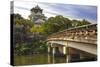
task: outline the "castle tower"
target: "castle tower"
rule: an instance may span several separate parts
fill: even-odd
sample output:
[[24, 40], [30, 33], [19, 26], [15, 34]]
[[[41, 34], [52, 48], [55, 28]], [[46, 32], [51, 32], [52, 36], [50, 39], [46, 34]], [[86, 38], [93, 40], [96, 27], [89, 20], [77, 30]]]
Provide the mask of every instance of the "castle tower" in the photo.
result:
[[42, 14], [43, 10], [44, 9], [41, 9], [38, 5], [36, 6], [31, 9], [31, 13], [30, 18], [33, 23], [34, 21], [34, 24], [39, 26], [45, 21], [45, 17], [43, 13]]

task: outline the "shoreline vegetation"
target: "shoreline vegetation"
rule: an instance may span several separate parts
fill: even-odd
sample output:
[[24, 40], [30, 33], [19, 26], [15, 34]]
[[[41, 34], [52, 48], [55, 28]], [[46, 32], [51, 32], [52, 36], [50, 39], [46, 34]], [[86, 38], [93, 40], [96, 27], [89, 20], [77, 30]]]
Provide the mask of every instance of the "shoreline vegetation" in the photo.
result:
[[19, 14], [12, 14], [10, 15], [14, 18], [13, 27], [13, 45], [14, 55], [31, 55], [36, 54], [40, 53], [39, 54], [43, 53], [47, 53], [47, 51], [46, 38], [50, 35], [57, 32], [62, 31], [66, 29], [68, 29], [84, 25], [92, 24], [90, 22], [84, 19], [82, 20], [78, 20], [74, 19], [76, 20], [71, 20], [68, 18], [66, 18], [60, 15], [56, 15], [58, 16], [48, 18], [46, 21], [39, 26], [36, 26], [33, 21], [32, 23], [31, 20], [27, 19], [25, 19]]

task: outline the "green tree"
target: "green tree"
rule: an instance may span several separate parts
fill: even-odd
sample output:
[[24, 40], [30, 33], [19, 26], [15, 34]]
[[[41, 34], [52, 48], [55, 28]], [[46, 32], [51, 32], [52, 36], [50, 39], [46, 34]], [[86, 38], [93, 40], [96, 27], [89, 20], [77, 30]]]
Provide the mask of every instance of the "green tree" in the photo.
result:
[[43, 30], [46, 34], [50, 34], [56, 32], [66, 29], [70, 28], [71, 26], [72, 28], [72, 22], [67, 18], [62, 17], [64, 16], [59, 15], [55, 17], [50, 17], [42, 26]]
[[82, 21], [76, 20], [71, 20], [60, 15], [53, 17], [48, 18], [48, 20], [47, 20], [39, 27], [35, 26], [33, 22], [30, 21], [32, 20], [25, 19], [19, 14], [14, 14], [14, 17], [13, 30], [14, 28], [13, 33], [13, 37], [14, 41], [13, 39], [15, 53], [19, 55], [23, 55], [35, 53], [41, 53], [46, 52], [47, 48], [45, 38], [46, 40], [46, 37], [53, 33], [61, 31], [67, 29], [74, 27], [76, 27], [84, 25], [90, 24], [90, 22], [84, 19]]
[[84, 19], [82, 21], [76, 20], [72, 20], [72, 26], [75, 27], [76, 27], [84, 25], [91, 24], [90, 22]]

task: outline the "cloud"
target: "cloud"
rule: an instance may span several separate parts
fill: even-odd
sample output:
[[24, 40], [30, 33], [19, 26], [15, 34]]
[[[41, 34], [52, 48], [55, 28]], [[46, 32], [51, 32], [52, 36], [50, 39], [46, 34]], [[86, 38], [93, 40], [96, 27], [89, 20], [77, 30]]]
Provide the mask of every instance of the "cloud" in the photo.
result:
[[[97, 22], [97, 7], [96, 6], [86, 6], [86, 5], [70, 5], [70, 4], [50, 4], [50, 3], [42, 3], [49, 6], [49, 10], [51, 10], [53, 12], [58, 14], [59, 13], [59, 14], [67, 17], [77, 18], [77, 19], [86, 19], [90, 21], [93, 21], [93, 22], [95, 21], [95, 22]], [[48, 10], [47, 8], [46, 9]], [[94, 20], [94, 21], [93, 20]]]
[[[41, 8], [43, 9], [43, 14], [44, 12], [45, 16], [49, 17], [59, 15], [64, 15], [62, 16], [67, 17], [71, 19], [87, 19], [89, 21], [93, 22], [97, 22], [97, 7], [95, 6], [79, 5], [74, 5], [68, 4], [54, 3], [39, 2], [36, 2], [32, 1], [34, 2], [30, 1], [32, 2], [27, 1], [29, 2], [24, 1], [18, 2], [20, 1], [15, 1], [15, 6], [14, 6], [16, 14], [18, 12], [27, 18], [30, 13], [30, 9], [37, 5], [37, 3], [40, 7]], [[25, 10], [25, 14], [24, 12]]]

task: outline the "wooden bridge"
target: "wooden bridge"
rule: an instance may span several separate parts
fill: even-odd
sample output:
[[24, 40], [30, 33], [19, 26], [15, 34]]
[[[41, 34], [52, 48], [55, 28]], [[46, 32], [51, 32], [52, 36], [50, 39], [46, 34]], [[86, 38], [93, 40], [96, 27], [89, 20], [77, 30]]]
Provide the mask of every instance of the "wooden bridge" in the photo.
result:
[[57, 52], [61, 52], [59, 53], [66, 55], [67, 61], [68, 63], [74, 55], [75, 58], [74, 59], [80, 58], [81, 59], [90, 57], [96, 59], [97, 59], [97, 24], [88, 24], [90, 25], [85, 25], [74, 28], [68, 29], [55, 33], [51, 35], [47, 38], [48, 52], [50, 53], [51, 51], [54, 56]]

